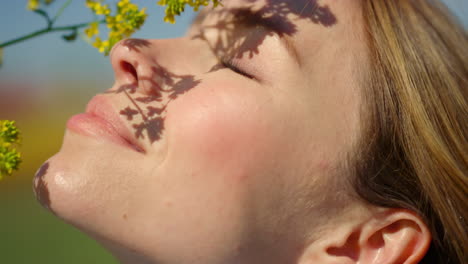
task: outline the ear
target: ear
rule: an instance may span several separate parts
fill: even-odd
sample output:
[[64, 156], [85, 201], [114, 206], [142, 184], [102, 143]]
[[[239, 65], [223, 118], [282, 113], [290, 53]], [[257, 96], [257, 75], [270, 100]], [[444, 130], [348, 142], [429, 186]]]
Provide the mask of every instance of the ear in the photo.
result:
[[384, 209], [383, 212], [376, 214], [362, 229], [362, 234], [359, 245], [360, 249], [360, 263], [394, 263], [411, 264], [418, 263], [425, 255], [430, 245], [431, 239], [430, 231], [422, 219], [414, 213], [408, 210], [400, 209]]
[[325, 238], [322, 238], [314, 242], [309, 245], [298, 263], [303, 264], [321, 263], [326, 264], [336, 263], [345, 264], [377, 264], [385, 263], [416, 264], [423, 258], [429, 247], [431, 240], [431, 236], [429, 230], [421, 218], [409, 210], [399, 209], [385, 209], [379, 208], [379, 210], [374, 211], [369, 215], [365, 214], [361, 217], [348, 218], [340, 223], [336, 223], [337, 226], [324, 233]]

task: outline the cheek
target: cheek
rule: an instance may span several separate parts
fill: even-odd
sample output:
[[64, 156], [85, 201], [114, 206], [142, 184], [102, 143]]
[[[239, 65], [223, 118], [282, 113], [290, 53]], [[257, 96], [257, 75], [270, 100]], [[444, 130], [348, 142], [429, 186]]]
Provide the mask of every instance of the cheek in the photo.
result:
[[[177, 255], [180, 259], [173, 263], [187, 263], [187, 255], [196, 256], [227, 256], [235, 253], [237, 246], [243, 243], [251, 232], [254, 207], [252, 202], [256, 197], [254, 191], [259, 179], [265, 179], [265, 169], [271, 169], [275, 145], [271, 143], [277, 140], [273, 119], [277, 117], [268, 103], [270, 99], [267, 93], [219, 84], [221, 85], [200, 86], [171, 103], [168, 107], [165, 123], [165, 136], [167, 140], [168, 152], [162, 164], [155, 169], [154, 174], [160, 181], [157, 188], [141, 195], [145, 197], [155, 196], [143, 212], [151, 212], [151, 217], [159, 228], [158, 234], [147, 234], [155, 238], [164, 237], [164, 242], [157, 247], [169, 255]], [[171, 236], [164, 235], [167, 230], [171, 230]], [[220, 259], [208, 263], [221, 263]]]
[[256, 90], [259, 87], [250, 87], [246, 89], [219, 84], [216, 89], [207, 89], [192, 93], [172, 106], [174, 111], [167, 117], [169, 146], [174, 152], [185, 153], [188, 159], [192, 159], [201, 164], [211, 167], [230, 171], [233, 177], [244, 177], [247, 170], [268, 153], [274, 149], [275, 134], [273, 125], [274, 113], [268, 103], [271, 100], [266, 93]]

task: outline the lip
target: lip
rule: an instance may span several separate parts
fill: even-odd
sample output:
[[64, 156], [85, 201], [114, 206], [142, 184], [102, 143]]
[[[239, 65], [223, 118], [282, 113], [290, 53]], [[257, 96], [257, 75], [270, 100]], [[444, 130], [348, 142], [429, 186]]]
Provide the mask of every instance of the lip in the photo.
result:
[[85, 113], [75, 115], [70, 118], [67, 123], [67, 128], [77, 133], [87, 136], [94, 137], [100, 139], [106, 139], [112, 142], [132, 149], [138, 152], [144, 152], [143, 148], [137, 144], [136, 140], [130, 131], [124, 123], [118, 113], [109, 101], [107, 97], [101, 95], [97, 95], [90, 100], [86, 108]]

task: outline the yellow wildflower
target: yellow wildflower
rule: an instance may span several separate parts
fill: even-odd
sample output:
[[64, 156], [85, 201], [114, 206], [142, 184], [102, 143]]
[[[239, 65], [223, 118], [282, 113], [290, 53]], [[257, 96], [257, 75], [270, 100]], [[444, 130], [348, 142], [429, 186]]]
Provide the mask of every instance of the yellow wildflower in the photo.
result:
[[102, 41], [100, 37], [96, 37], [95, 40], [95, 42], [93, 44], [94, 47], [98, 49], [100, 53], [107, 52], [105, 51], [109, 50], [109, 42], [108, 40]]
[[164, 21], [167, 22], [171, 23], [175, 23], [175, 17], [176, 15], [180, 15], [185, 9], [185, 5], [189, 4], [187, 5], [191, 6], [196, 12], [202, 6], [206, 6], [211, 2], [213, 2], [213, 6], [216, 7], [221, 2], [218, 0], [163, 0], [159, 0], [157, 4], [161, 5], [162, 6], [166, 6]]
[[86, 2], [86, 6], [92, 10], [96, 15], [108, 15], [112, 12], [107, 4], [103, 5], [102, 2], [103, 1], [95, 0], [87, 0]]
[[41, 0], [43, 1], [37, 0], [28, 0], [27, 8], [32, 11], [36, 10], [40, 7], [41, 3], [41, 2], [46, 4], [47, 6], [56, 0]]
[[0, 181], [4, 175], [11, 175], [13, 170], [17, 170], [21, 162], [21, 154], [15, 149], [15, 145], [20, 143], [20, 134], [15, 124], [15, 121], [4, 120], [0, 120]]
[[[99, 16], [103, 16], [105, 22], [109, 31], [107, 40], [103, 40], [97, 36], [99, 32], [97, 24], [92, 24], [85, 30], [85, 34], [90, 38], [95, 38], [93, 44], [101, 52], [103, 52], [107, 55], [114, 44], [123, 39], [129, 37], [144, 24], [147, 16], [145, 8], [139, 9], [138, 5], [131, 2], [131, 0], [119, 0], [116, 4], [116, 9], [111, 10], [110, 6], [103, 4], [104, 0], [86, 0], [86, 6], [93, 11], [93, 13]], [[166, 6], [164, 21], [172, 23], [175, 23], [175, 16], [179, 15], [183, 12], [186, 5], [191, 6], [196, 12], [201, 6], [206, 6], [212, 3], [215, 8], [220, 2], [220, 0], [159, 0], [157, 4]]]
[[99, 22], [95, 21], [95, 22], [90, 23], [88, 28], [85, 29], [84, 32], [89, 38], [93, 38], [92, 37], [99, 34], [99, 28], [98, 30]]
[[130, 4], [130, 0], [122, 0], [118, 2], [117, 6], [120, 8], [121, 8], [129, 4]]
[[[111, 9], [106, 5], [102, 5], [101, 1], [97, 1], [87, 0], [86, 5], [97, 15], [104, 15], [106, 24], [109, 29], [108, 39], [104, 41], [100, 38], [96, 36], [93, 46], [94, 46], [107, 55], [114, 44], [122, 39], [130, 37], [131, 35], [143, 25], [147, 16], [145, 8], [139, 10], [138, 6], [129, 0], [121, 0], [116, 3], [116, 11], [114, 15], [111, 14]], [[91, 38], [99, 33], [97, 27], [98, 26], [90, 25], [85, 31], [86, 35]], [[104, 8], [106, 12], [102, 12]]]
[[39, 0], [29, 0], [27, 6], [28, 9], [31, 10], [36, 10], [38, 9], [40, 4]]

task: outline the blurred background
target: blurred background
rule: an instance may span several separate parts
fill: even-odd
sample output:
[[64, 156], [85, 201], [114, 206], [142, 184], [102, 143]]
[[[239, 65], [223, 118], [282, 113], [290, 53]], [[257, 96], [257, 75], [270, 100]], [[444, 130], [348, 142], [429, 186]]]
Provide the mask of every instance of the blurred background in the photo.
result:
[[[16, 120], [23, 136], [23, 141], [21, 149], [24, 161], [19, 172], [0, 181], [0, 263], [45, 263], [49, 264], [64, 263], [70, 264], [79, 263], [117, 263], [117, 261], [97, 244], [72, 227], [63, 223], [40, 207], [34, 197], [32, 190], [32, 180], [35, 172], [45, 160], [57, 152], [60, 147], [66, 121], [72, 115], [83, 111], [86, 104], [92, 96], [109, 88], [113, 83], [113, 74], [108, 58], [98, 53], [96, 49], [80, 39], [72, 43], [62, 42], [60, 33], [52, 33], [5, 48], [3, 52], [3, 65], [0, 69], [0, 119]], [[17, 37], [44, 27], [44, 19], [38, 15], [26, 10], [27, 0], [0, 0], [0, 43]], [[148, 6], [149, 17], [143, 28], [133, 36], [137, 38], [173, 38], [184, 34], [194, 15], [189, 9], [174, 25], [163, 23], [164, 10], [155, 4], [157, 0], [133, 0], [140, 6]], [[84, 7], [84, 0], [74, 0], [60, 18], [57, 25], [68, 25], [93, 20], [90, 11]], [[464, 25], [468, 28], [468, 0], [445, 0], [447, 4], [461, 20]], [[49, 9], [53, 15], [64, 0], [57, 0]]]
[[[118, 263], [115, 259], [96, 243], [72, 227], [65, 224], [47, 212], [37, 203], [32, 190], [32, 179], [37, 169], [51, 156], [59, 150], [61, 143], [66, 121], [71, 115], [82, 112], [92, 96], [111, 87], [114, 81], [113, 72], [108, 59], [80, 38], [71, 43], [61, 40], [62, 33], [51, 33], [5, 48], [3, 52], [3, 65], [0, 69], [0, 119], [16, 120], [24, 138], [21, 148], [24, 161], [19, 172], [0, 181], [0, 263], [16, 264], [29, 263], [49, 264]], [[0, 0], [0, 43], [45, 27], [44, 19], [26, 9], [27, 0]], [[157, 0], [133, 0], [141, 7], [146, 5], [149, 16], [143, 28], [133, 36], [137, 38], [171, 38], [183, 35], [195, 14], [189, 10], [172, 25], [163, 22], [164, 9], [156, 5]], [[85, 0], [74, 0], [57, 22], [57, 25], [69, 25], [91, 21], [93, 17], [90, 11], [84, 5]], [[57, 0], [48, 9], [54, 14], [65, 0]]]

